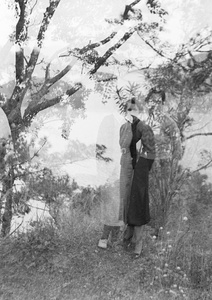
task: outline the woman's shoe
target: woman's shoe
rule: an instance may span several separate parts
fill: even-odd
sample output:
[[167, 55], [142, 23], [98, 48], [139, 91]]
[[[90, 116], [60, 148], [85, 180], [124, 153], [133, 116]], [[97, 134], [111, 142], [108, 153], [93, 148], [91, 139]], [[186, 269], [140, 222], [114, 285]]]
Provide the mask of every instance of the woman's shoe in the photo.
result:
[[108, 248], [107, 247], [108, 240], [106, 239], [100, 239], [98, 243], [98, 247], [104, 249]]
[[129, 239], [125, 239], [124, 237], [123, 242], [123, 247], [126, 251], [127, 250], [130, 248], [131, 242], [131, 238]]
[[136, 252], [132, 253], [132, 259], [135, 259], [133, 260], [138, 259], [142, 257], [142, 252], [140, 253], [134, 253]]
[[127, 227], [124, 233], [124, 240], [131, 240], [131, 239], [133, 236], [134, 231], [134, 227], [132, 226], [127, 226]]
[[134, 251], [135, 249], [135, 242], [134, 244], [131, 240], [129, 241], [130, 240], [126, 241], [125, 245], [124, 246], [125, 251], [130, 252]]

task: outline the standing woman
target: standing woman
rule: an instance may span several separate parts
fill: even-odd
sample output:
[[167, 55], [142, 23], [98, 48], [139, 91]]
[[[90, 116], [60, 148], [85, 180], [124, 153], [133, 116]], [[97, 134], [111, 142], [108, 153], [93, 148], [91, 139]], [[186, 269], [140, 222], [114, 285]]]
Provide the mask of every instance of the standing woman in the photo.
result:
[[101, 160], [97, 160], [97, 173], [98, 179], [105, 179], [105, 184], [100, 187], [101, 201], [101, 221], [103, 228], [101, 236], [98, 243], [98, 248], [106, 249], [109, 245], [113, 245], [117, 241], [119, 233], [120, 227], [124, 223], [119, 219], [120, 201], [120, 190], [119, 186], [120, 168], [120, 154], [121, 156], [119, 145], [119, 132], [120, 126], [122, 119], [114, 102], [111, 109], [111, 113], [104, 117], [101, 123], [98, 131], [97, 140], [97, 145], [102, 149], [102, 158], [105, 157], [105, 159]]
[[127, 214], [127, 222], [128, 226], [131, 230], [131, 232], [134, 231], [133, 235], [133, 239], [135, 243], [134, 255], [136, 258], [139, 257], [142, 251], [142, 238], [144, 226], [150, 221], [149, 196], [149, 171], [150, 171], [155, 158], [155, 143], [154, 134], [150, 126], [139, 120], [136, 126], [133, 136], [132, 140], [132, 144], [136, 144], [139, 140], [141, 145], [136, 164], [135, 165], [132, 181], [129, 202], [129, 206]]
[[121, 158], [120, 162], [121, 166], [120, 175], [120, 219], [124, 221], [124, 224], [127, 224], [127, 215], [129, 204], [129, 200], [132, 178], [133, 170], [135, 166], [136, 160], [136, 144], [133, 139], [133, 133], [135, 133], [135, 129], [137, 124], [138, 124], [139, 120], [136, 116], [139, 112], [134, 97], [126, 102], [125, 107], [125, 111], [126, 115], [125, 118], [126, 122], [122, 125], [120, 129], [120, 133], [119, 142], [121, 150]]

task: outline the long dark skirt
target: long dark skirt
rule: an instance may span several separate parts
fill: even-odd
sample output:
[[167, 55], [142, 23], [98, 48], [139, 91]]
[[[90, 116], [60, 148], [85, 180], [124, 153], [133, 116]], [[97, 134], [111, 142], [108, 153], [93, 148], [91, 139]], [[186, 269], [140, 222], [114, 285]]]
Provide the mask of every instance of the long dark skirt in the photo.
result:
[[132, 163], [132, 159], [130, 158], [129, 160], [125, 160], [123, 164], [121, 164], [120, 179], [120, 203], [119, 220], [123, 220], [125, 225], [126, 223], [127, 225], [127, 216], [129, 204], [130, 195], [130, 191], [131, 187], [133, 170]]
[[127, 220], [128, 225], [135, 226], [139, 226], [147, 224], [150, 220], [149, 199], [149, 193], [148, 189], [149, 181], [149, 172], [152, 166], [154, 160], [148, 159], [141, 157], [140, 157], [135, 167], [134, 172], [132, 183], [128, 213]]

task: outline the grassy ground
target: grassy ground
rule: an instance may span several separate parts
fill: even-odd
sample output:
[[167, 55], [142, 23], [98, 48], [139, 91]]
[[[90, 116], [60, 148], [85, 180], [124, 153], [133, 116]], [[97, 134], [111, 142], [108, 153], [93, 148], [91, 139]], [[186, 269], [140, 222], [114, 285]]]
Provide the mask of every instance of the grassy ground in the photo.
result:
[[58, 231], [51, 226], [38, 226], [33, 233], [25, 235], [21, 235], [15, 238], [5, 239], [0, 241], [0, 299], [3, 300], [51, 300], [112, 299], [116, 300], [121, 299], [145, 300], [154, 299], [190, 299], [194, 300], [201, 299], [209, 300], [212, 299], [208, 291], [203, 290], [192, 292], [188, 289], [180, 294], [179, 290], [172, 288], [166, 289], [161, 284], [160, 278], [155, 279], [155, 272], [156, 242], [149, 237], [144, 250], [144, 256], [137, 260], [133, 260], [129, 252], [124, 250], [122, 246], [118, 246], [104, 250], [99, 249], [96, 245], [101, 234], [101, 226], [88, 217], [80, 222], [72, 223]]

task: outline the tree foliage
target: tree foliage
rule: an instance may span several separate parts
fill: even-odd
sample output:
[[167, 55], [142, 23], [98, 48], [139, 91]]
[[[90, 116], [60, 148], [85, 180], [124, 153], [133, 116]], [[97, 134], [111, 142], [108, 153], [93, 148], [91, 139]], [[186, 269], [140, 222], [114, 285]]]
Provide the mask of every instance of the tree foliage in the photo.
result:
[[[24, 135], [23, 133], [30, 125], [34, 117], [40, 112], [61, 103], [66, 103], [77, 109], [82, 106], [75, 102], [72, 96], [83, 87], [83, 82], [77, 81], [70, 84], [63, 90], [58, 93], [51, 94], [51, 89], [55, 87], [56, 83], [69, 73], [77, 61], [82, 63], [82, 71], [88, 78], [99, 79], [95, 74], [103, 66], [108, 66], [115, 52], [128, 40], [136, 33], [147, 35], [147, 39], [156, 34], [157, 28], [159, 31], [159, 23], [153, 22], [146, 23], [142, 21], [142, 11], [136, 6], [142, 1], [136, 0], [123, 8], [123, 12], [119, 18], [106, 21], [112, 24], [119, 24], [119, 27], [115, 27], [109, 35], [98, 41], [89, 41], [81, 47], [70, 48], [67, 53], [68, 60], [66, 65], [56, 72], [52, 72], [52, 66], [51, 62], [40, 61], [42, 49], [44, 45], [47, 32], [59, 6], [63, 2], [60, 0], [50, 0], [47, 2], [24, 0], [16, 0], [15, 3], [9, 3], [10, 7], [15, 10], [17, 20], [15, 34], [10, 36], [16, 46], [15, 59], [15, 70], [16, 78], [14, 87], [12, 93], [9, 97], [2, 97], [1, 106], [7, 116], [11, 132], [14, 150], [18, 153], [13, 156], [9, 170], [4, 176], [3, 189], [5, 194], [8, 190], [12, 191], [13, 181], [20, 175], [20, 171], [14, 173], [14, 165], [19, 166], [23, 166], [24, 157], [23, 159], [24, 148], [29, 147], [23, 140]], [[160, 6], [157, 1], [148, 1], [147, 6], [151, 14], [158, 15], [158, 19], [163, 19], [166, 13]], [[9, 227], [12, 215], [11, 211], [12, 203], [12, 196], [6, 200], [8, 211], [4, 213], [4, 219]], [[38, 82], [35, 78], [36, 71], [40, 68], [40, 64], [42, 64], [43, 70], [43, 78]], [[38, 19], [42, 18], [38, 27], [35, 23], [35, 14], [36, 10], [40, 12], [43, 9], [43, 14], [37, 14]], [[29, 41], [35, 43], [31, 51], [27, 48]], [[98, 52], [103, 46], [107, 46], [106, 51]], [[37, 33], [34, 42], [30, 35]], [[122, 26], [123, 28], [122, 33], [120, 33]], [[46, 3], [46, 7], [42, 8]]]
[[[101, 67], [105, 68], [116, 65], [134, 68], [134, 63], [130, 60], [119, 60], [115, 54], [129, 40], [135, 35], [139, 36], [140, 40], [160, 57], [167, 61], [157, 69], [146, 72], [146, 77], [152, 86], [157, 86], [164, 89], [179, 98], [177, 113], [175, 118], [183, 136], [184, 129], [191, 121], [188, 116], [191, 106], [191, 101], [196, 93], [209, 93], [211, 86], [210, 78], [211, 74], [211, 50], [206, 50], [204, 59], [198, 60], [195, 54], [204, 50], [211, 42], [211, 31], [205, 35], [198, 35], [179, 47], [179, 51], [172, 57], [167, 57], [163, 49], [167, 49], [167, 44], [160, 41], [160, 34], [166, 21], [167, 12], [157, 0], [147, 0], [146, 5], [150, 18], [149, 22], [145, 20], [140, 0], [135, 0], [123, 7], [122, 13], [118, 16], [106, 19], [106, 23], [110, 25], [110, 31], [99, 40], [90, 39], [83, 42], [77, 35], [73, 38], [80, 44], [69, 47], [66, 52], [60, 54], [60, 59], [65, 59], [59, 70], [54, 70], [52, 60], [46, 61], [42, 56], [42, 52], [48, 32], [51, 28], [52, 18], [62, 18], [57, 15], [58, 8], [63, 4], [63, 0], [36, 1], [26, 0], [18, 0], [9, 3], [10, 8], [14, 9], [17, 21], [15, 32], [10, 38], [16, 46], [15, 57], [15, 72], [16, 78], [13, 90], [9, 97], [1, 97], [1, 106], [7, 116], [11, 131], [14, 154], [10, 162], [9, 172], [5, 173], [3, 187], [4, 193], [12, 188], [14, 180], [19, 176], [14, 170], [14, 165], [18, 166], [23, 165], [24, 157], [24, 151], [28, 146], [23, 139], [26, 128], [30, 126], [33, 119], [39, 113], [47, 109], [58, 105], [69, 105], [74, 109], [82, 109], [85, 102], [73, 97], [82, 92], [81, 99], [85, 97], [85, 80], [92, 79], [98, 86], [100, 82], [104, 83], [105, 79], [99, 76]], [[74, 67], [76, 63], [81, 66], [77, 79], [58, 89], [57, 86]], [[36, 80], [36, 74], [38, 70], [43, 74], [42, 79]], [[58, 23], [58, 33], [61, 33], [61, 27]], [[120, 89], [116, 95], [124, 94]], [[30, 41], [33, 45], [32, 49], [28, 46]], [[67, 3], [67, 13], [71, 6]], [[112, 75], [108, 80], [117, 78]], [[40, 21], [36, 24], [36, 17]], [[36, 39], [31, 39], [34, 34]], [[70, 19], [65, 21], [69, 23]]]

